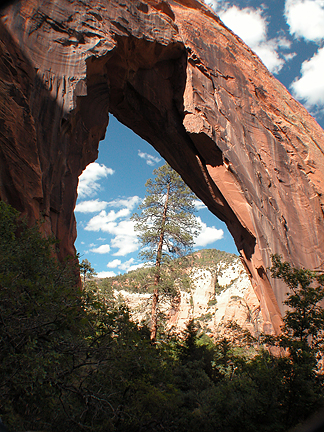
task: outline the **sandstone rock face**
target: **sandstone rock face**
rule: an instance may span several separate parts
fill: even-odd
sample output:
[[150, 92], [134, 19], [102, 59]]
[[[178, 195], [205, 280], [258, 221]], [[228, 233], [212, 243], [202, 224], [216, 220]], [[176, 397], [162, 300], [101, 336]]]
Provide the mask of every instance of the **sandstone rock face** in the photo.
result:
[[[239, 258], [233, 258], [229, 261], [220, 261], [217, 265], [210, 268], [197, 267], [188, 269], [189, 274], [192, 281], [192, 289], [188, 291], [180, 291], [180, 301], [173, 305], [163, 299], [160, 305], [160, 310], [167, 316], [167, 327], [172, 328], [178, 333], [184, 331], [190, 320], [194, 319], [209, 337], [216, 337], [223, 334], [226, 330], [226, 326], [230, 323], [236, 323], [243, 329], [247, 330], [256, 338], [266, 328], [271, 327], [271, 323], [263, 321], [260, 305], [252, 286], [251, 282]], [[133, 319], [138, 322], [150, 320], [152, 296], [148, 294], [130, 292], [123, 289], [115, 289], [114, 293], [116, 300], [120, 295], [131, 310]]]
[[109, 112], [156, 148], [216, 216], [226, 222], [249, 273], [266, 323], [271, 323], [269, 330], [279, 331], [285, 288], [280, 282], [271, 280], [267, 271], [271, 253], [278, 253], [294, 265], [323, 270], [324, 250], [323, 186], [324, 182], [324, 132], [309, 114], [267, 70], [255, 54], [217, 18], [208, 7], [196, 0], [112, 0], [108, 2], [72, 0], [53, 1], [45, 0], [22, 0], [2, 11], [0, 57], [0, 125], [1, 153], [0, 196], [26, 214], [32, 222], [42, 214], [47, 222], [43, 226], [45, 233], [54, 233], [61, 241], [61, 258], [72, 252], [76, 233], [73, 211], [75, 205], [78, 177], [87, 165], [96, 159], [99, 140], [104, 137]]

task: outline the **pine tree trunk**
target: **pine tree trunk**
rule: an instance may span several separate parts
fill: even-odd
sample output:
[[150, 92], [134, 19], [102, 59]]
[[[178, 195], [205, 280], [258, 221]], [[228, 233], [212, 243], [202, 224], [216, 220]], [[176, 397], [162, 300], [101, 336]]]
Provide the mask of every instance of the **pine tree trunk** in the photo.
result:
[[150, 338], [153, 343], [156, 341], [157, 331], [157, 318], [158, 314], [159, 292], [160, 270], [161, 265], [163, 242], [164, 244], [165, 225], [167, 214], [169, 196], [170, 188], [170, 184], [168, 184], [166, 198], [164, 206], [162, 221], [161, 226], [161, 230], [157, 252], [156, 259], [155, 268], [154, 287], [152, 304], [151, 319], [151, 329]]

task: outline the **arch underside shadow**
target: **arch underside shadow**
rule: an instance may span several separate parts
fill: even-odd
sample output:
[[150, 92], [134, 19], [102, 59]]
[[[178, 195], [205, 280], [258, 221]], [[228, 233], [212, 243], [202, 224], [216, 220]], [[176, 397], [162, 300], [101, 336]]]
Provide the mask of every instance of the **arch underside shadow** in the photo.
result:
[[[236, 213], [228, 203], [218, 186], [218, 179], [228, 172], [229, 162], [213, 138], [201, 130], [188, 132], [183, 124], [186, 116], [184, 96], [187, 83], [188, 57], [185, 48], [182, 44], [165, 47], [128, 37], [117, 37], [117, 45], [104, 67], [109, 84], [109, 111], [121, 122], [152, 145], [171, 166], [181, 175], [184, 180], [209, 209], [214, 214], [225, 223], [233, 237], [246, 269], [255, 282], [252, 260], [256, 252], [256, 238], [241, 218], [242, 215]], [[262, 284], [262, 294], [259, 298], [261, 305], [268, 298], [262, 309], [266, 330], [272, 331], [275, 323], [275, 332], [281, 324], [279, 308], [262, 264], [257, 269], [258, 285]], [[96, 69], [96, 63], [102, 67], [101, 59], [91, 58], [87, 63], [89, 74], [86, 81], [91, 82], [91, 76]], [[246, 204], [235, 181], [231, 191], [232, 197], [234, 194], [242, 207]], [[267, 310], [270, 303], [271, 311]], [[150, 70], [146, 67], [150, 63]]]
[[[41, 213], [46, 215], [45, 231], [54, 233], [62, 242], [62, 257], [72, 252], [76, 233], [73, 213], [78, 177], [84, 168], [96, 159], [99, 140], [103, 138], [108, 122], [108, 111], [154, 147], [216, 216], [226, 223], [250, 275], [261, 306], [266, 331], [279, 331], [286, 288], [277, 281], [271, 280], [267, 271], [272, 253], [278, 253], [294, 265], [315, 269], [323, 268], [324, 256], [323, 186], [324, 172], [323, 131], [309, 115], [269, 73], [257, 57], [200, 2], [179, 0], [170, 2], [117, 0], [102, 10], [94, 0], [87, 6], [62, 1], [54, 7], [44, 1], [43, 6], [19, 4], [12, 6], [5, 16], [2, 37], [15, 74], [5, 73], [4, 79], [19, 88], [29, 110], [33, 136], [26, 151], [36, 152], [37, 158], [29, 164], [36, 180], [27, 192], [15, 179], [11, 191], [1, 187], [1, 198], [13, 201], [13, 196], [20, 197], [20, 207], [33, 220]], [[8, 130], [14, 130], [19, 122], [28, 129], [26, 117], [17, 117]], [[24, 137], [15, 135], [8, 144], [16, 147]], [[13, 100], [6, 86], [2, 91]], [[22, 60], [26, 65], [24, 75], [21, 71]], [[23, 170], [23, 160], [19, 166]]]

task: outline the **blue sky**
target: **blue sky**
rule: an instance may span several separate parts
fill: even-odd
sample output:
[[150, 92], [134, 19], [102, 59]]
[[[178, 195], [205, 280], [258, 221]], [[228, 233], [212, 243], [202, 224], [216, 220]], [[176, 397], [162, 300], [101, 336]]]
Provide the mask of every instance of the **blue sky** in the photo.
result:
[[[145, 195], [145, 181], [151, 177], [154, 169], [165, 163], [155, 149], [117, 121], [114, 117], [110, 116], [106, 137], [99, 145], [99, 156], [96, 162], [90, 164], [80, 177], [76, 212], [78, 235], [75, 245], [82, 259], [87, 258], [101, 277], [112, 276], [136, 268], [142, 264], [138, 258], [139, 246], [130, 218]], [[250, 0], [228, 1], [209, 0], [205, 2], [213, 7], [225, 24], [243, 39], [259, 56], [267, 67], [310, 112], [324, 128], [324, 0], [267, 0], [262, 2]], [[202, 226], [201, 234], [196, 240], [195, 249], [208, 248], [215, 248], [237, 254], [234, 242], [225, 225], [207, 210], [201, 203], [197, 202], [197, 216]]]

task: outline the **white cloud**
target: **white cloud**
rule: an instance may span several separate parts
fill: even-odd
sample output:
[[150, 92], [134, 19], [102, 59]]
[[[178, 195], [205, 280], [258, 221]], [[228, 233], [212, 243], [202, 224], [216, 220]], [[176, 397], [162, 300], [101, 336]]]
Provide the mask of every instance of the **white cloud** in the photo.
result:
[[324, 38], [324, 0], [286, 0], [285, 5], [285, 17], [291, 34], [297, 37], [301, 37], [310, 41], [319, 41]]
[[104, 210], [99, 214], [93, 217], [88, 223], [84, 229], [88, 231], [101, 231], [109, 233], [115, 237], [111, 241], [111, 247], [119, 249], [112, 255], [116, 256], [124, 256], [137, 250], [139, 246], [137, 236], [134, 229], [134, 222], [130, 220], [124, 220], [118, 223], [114, 222], [117, 218], [129, 216], [129, 209], [123, 209], [115, 213], [113, 210], [107, 214]]
[[100, 254], [105, 254], [110, 252], [110, 246], [107, 244], [103, 244], [105, 245], [102, 245], [97, 248], [90, 249], [90, 252], [92, 252]]
[[111, 240], [111, 246], [119, 250], [112, 255], [117, 256], [124, 256], [128, 254], [136, 251], [139, 247], [139, 243], [136, 234], [134, 230], [134, 225], [133, 221], [127, 220], [128, 221], [123, 221], [118, 224], [114, 223], [111, 223], [110, 228], [110, 232], [116, 236]]
[[200, 217], [197, 217], [197, 219], [202, 228], [202, 229], [199, 235], [195, 240], [195, 247], [203, 247], [214, 242], [223, 238], [224, 234], [223, 230], [221, 229], [217, 229], [214, 227], [209, 227], [203, 222], [202, 221]]
[[284, 59], [287, 61], [289, 61], [293, 59], [297, 54], [296, 52], [292, 52], [294, 53], [283, 54]]
[[[104, 225], [119, 218], [124, 218], [129, 216], [131, 211], [141, 200], [138, 196], [134, 196], [126, 199], [120, 199], [108, 202], [96, 200], [86, 201], [79, 203], [76, 207], [76, 211], [87, 213], [93, 212], [100, 211], [100, 213], [92, 218], [88, 223], [85, 229], [89, 231], [97, 231], [101, 230], [105, 231]], [[116, 212], [112, 210], [108, 213], [102, 209], [108, 206], [115, 207], [126, 207]]]
[[90, 196], [96, 193], [97, 190], [100, 189], [99, 180], [113, 174], [114, 170], [105, 166], [104, 164], [99, 164], [95, 162], [88, 165], [79, 178], [78, 193], [80, 197]]
[[[131, 271], [144, 267], [145, 265], [144, 263], [134, 264], [135, 265], [130, 265], [134, 260], [135, 259], [131, 259], [118, 266], [112, 266], [107, 265], [107, 267], [113, 268], [118, 267], [122, 270], [124, 270], [128, 272]], [[113, 271], [102, 271], [97, 274], [96, 277], [101, 278], [113, 277], [117, 274]], [[121, 261], [119, 260], [114, 260], [110, 263], [118, 262], [121, 263]]]
[[90, 231], [99, 231], [101, 230], [105, 232], [110, 232], [110, 227], [111, 222], [112, 222], [119, 218], [128, 217], [130, 213], [129, 209], [125, 208], [120, 210], [116, 213], [113, 209], [108, 213], [107, 214], [105, 210], [102, 211], [97, 215], [90, 219], [85, 228], [85, 230]]
[[232, 6], [225, 11], [220, 13], [220, 17], [225, 24], [233, 31], [244, 40], [245, 43], [250, 46], [257, 46], [260, 42], [266, 40], [267, 26], [266, 20], [262, 16], [262, 11], [259, 9], [248, 8], [240, 9], [236, 6]]
[[198, 211], [204, 208], [207, 208], [205, 204], [200, 200], [195, 200], [194, 203], [195, 209]]
[[[134, 222], [128, 219], [134, 206], [135, 206], [142, 200], [137, 196], [126, 199], [117, 199], [106, 204], [110, 206], [125, 207], [117, 211], [111, 210], [109, 213], [103, 210], [98, 214], [90, 219], [85, 228], [88, 231], [102, 231], [111, 234], [113, 237], [110, 243], [110, 246], [118, 250], [112, 255], [117, 256], [124, 256], [137, 250], [139, 246], [137, 236], [134, 230]], [[117, 223], [116, 220], [128, 218]], [[99, 247], [96, 251], [100, 249]]]
[[134, 258], [132, 258], [127, 261], [120, 265], [119, 264], [119, 269], [124, 270], [128, 270], [134, 262]]
[[224, 3], [222, 0], [204, 0], [207, 5], [211, 7], [216, 11], [218, 11], [220, 6]]
[[[278, 46], [283, 49], [289, 49], [291, 48], [292, 42], [284, 37], [279, 37], [278, 39], [277, 37]], [[296, 56], [296, 53], [295, 54]]]
[[103, 272], [99, 272], [96, 276], [98, 278], [105, 278], [112, 277], [116, 276], [116, 273], [112, 271], [101, 271]]
[[146, 161], [147, 165], [152, 166], [153, 166], [157, 163], [161, 161], [161, 158], [154, 156], [151, 155], [147, 153], [143, 152], [139, 150], [138, 151], [138, 156]]
[[220, 17], [224, 23], [242, 39], [249, 46], [255, 51], [270, 71], [277, 74], [281, 69], [285, 62], [284, 58], [281, 58], [278, 52], [278, 48], [287, 49], [290, 47], [289, 42], [285, 39], [279, 38], [267, 40], [267, 21], [265, 17], [263, 17], [261, 9], [246, 8], [240, 9], [236, 6], [231, 7], [219, 12]]
[[267, 30], [268, 24], [267, 19], [263, 16], [263, 12], [260, 8], [256, 9], [249, 7], [241, 9], [236, 6], [229, 6], [229, 3], [218, 0], [206, 0], [206, 3], [216, 11], [224, 23], [244, 41], [259, 56], [270, 72], [277, 73], [281, 70], [285, 62], [291, 60], [292, 57], [284, 54], [279, 55], [279, 49], [289, 50], [291, 43], [284, 38], [267, 39]]
[[108, 205], [112, 207], [125, 207], [129, 209], [130, 210], [132, 210], [141, 200], [142, 199], [137, 196], [133, 196], [125, 199], [117, 199], [109, 202]]
[[281, 58], [277, 50], [278, 48], [278, 44], [276, 39], [273, 39], [263, 42], [256, 46], [251, 47], [258, 55], [269, 70], [271, 72], [276, 74], [281, 70], [285, 62], [284, 58]]
[[294, 96], [302, 100], [306, 101], [306, 106], [309, 108], [315, 105], [319, 105], [324, 106], [324, 47], [319, 49], [317, 53], [309, 60], [303, 62], [301, 69], [301, 77], [293, 82], [291, 86]]
[[141, 268], [145, 266], [147, 264], [143, 263], [138, 263], [140, 264], [136, 264], [131, 266], [126, 270], [129, 272], [134, 270], [138, 270], [136, 269]]
[[107, 202], [96, 199], [97, 200], [94, 200], [84, 201], [77, 204], [75, 208], [75, 212], [88, 213], [92, 213], [100, 211], [106, 208], [108, 204]]
[[118, 267], [121, 263], [121, 260], [117, 259], [116, 259], [112, 261], [107, 264], [107, 267], [110, 268], [114, 268]]
[[123, 271], [130, 271], [135, 270], [144, 266], [145, 266], [145, 263], [133, 264], [135, 260], [134, 261], [134, 257], [123, 263], [118, 259], [116, 259], [108, 263], [107, 266], [109, 268], [117, 268]]

